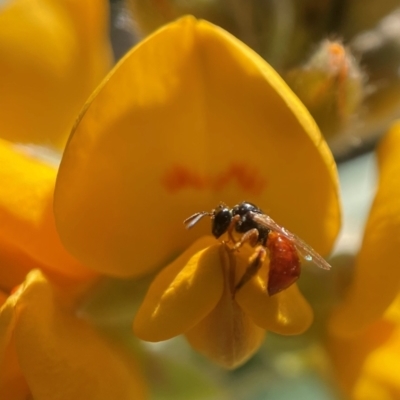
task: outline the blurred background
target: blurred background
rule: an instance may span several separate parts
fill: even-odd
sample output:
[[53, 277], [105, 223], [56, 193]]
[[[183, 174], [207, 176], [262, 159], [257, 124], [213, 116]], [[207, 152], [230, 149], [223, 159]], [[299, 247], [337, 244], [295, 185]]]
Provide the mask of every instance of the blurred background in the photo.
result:
[[379, 2], [372, 0], [250, 0], [245, 2], [238, 0], [127, 0], [112, 0], [112, 37], [115, 54], [118, 59], [133, 44], [163, 24], [186, 14], [191, 14], [215, 23], [233, 34], [256, 51], [277, 70], [310, 111], [339, 161], [372, 149], [376, 141], [394, 119], [400, 115], [399, 89], [400, 85], [400, 0], [384, 0]]

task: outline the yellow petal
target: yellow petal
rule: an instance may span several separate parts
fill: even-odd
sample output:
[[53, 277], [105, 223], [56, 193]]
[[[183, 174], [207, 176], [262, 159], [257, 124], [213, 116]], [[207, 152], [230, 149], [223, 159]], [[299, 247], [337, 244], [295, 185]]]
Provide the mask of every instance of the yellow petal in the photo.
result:
[[109, 23], [110, 17], [109, 2], [102, 0], [87, 0], [83, 2], [79, 0], [51, 0], [54, 5], [58, 6], [63, 5], [64, 11], [72, 21], [76, 29], [75, 34], [77, 37], [79, 55], [78, 59], [74, 61], [79, 63], [77, 70], [79, 69], [79, 74], [76, 78], [78, 83], [82, 85], [80, 89], [74, 88], [82, 91], [82, 100], [85, 101], [99, 82], [110, 69], [113, 62], [112, 48], [109, 40], [110, 30]]
[[400, 331], [398, 328], [386, 345], [378, 349], [369, 356], [367, 361], [364, 366], [365, 374], [380, 384], [381, 387], [387, 388], [388, 392], [397, 394], [396, 398], [398, 399], [400, 395], [400, 389], [399, 370], [398, 370], [400, 363]]
[[[333, 365], [335, 369], [338, 382], [346, 393], [353, 393], [358, 381], [362, 380], [365, 375], [364, 367], [369, 356], [371, 354], [382, 346], [385, 346], [388, 340], [394, 331], [394, 326], [386, 321], [381, 320], [376, 322], [361, 334], [350, 338], [346, 338], [330, 335], [327, 343]], [[363, 382], [360, 387], [365, 387]]]
[[[16, 151], [11, 144], [0, 140], [0, 223], [0, 247], [6, 249], [11, 259], [9, 264], [6, 260], [7, 254], [3, 254], [0, 258], [3, 268], [11, 269], [15, 265], [18, 270], [24, 269], [23, 265], [29, 269], [35, 268], [39, 265], [45, 269], [60, 273], [71, 277], [82, 278], [92, 277], [94, 274], [67, 253], [60, 241], [55, 225], [52, 207], [52, 199], [56, 174], [56, 168]], [[14, 276], [21, 277], [22, 272], [16, 270]], [[29, 258], [33, 261], [29, 268]], [[20, 260], [23, 264], [19, 265], [16, 260]]]
[[0, 289], [8, 293], [10, 293], [12, 289], [20, 284], [24, 280], [26, 275], [31, 269], [40, 267], [41, 265], [23, 252], [8, 243], [0, 242]]
[[194, 212], [213, 208], [222, 200], [232, 206], [245, 199], [259, 205], [280, 223], [300, 236], [321, 253], [328, 252], [338, 231], [340, 216], [336, 168], [332, 157], [315, 124], [304, 107], [267, 63], [231, 35], [207, 22], [186, 17], [161, 29], [133, 49], [115, 68], [88, 103], [67, 146], [60, 168], [55, 195], [55, 212], [60, 235], [67, 248], [79, 259], [104, 271], [124, 276], [141, 274], [165, 264], [174, 254], [178, 254], [198, 237], [209, 232], [209, 223], [203, 222], [189, 233], [183, 230], [182, 221]]
[[[302, 295], [298, 288], [297, 284], [293, 284], [288, 288], [272, 296], [268, 296], [268, 285], [269, 263], [268, 257], [255, 276], [236, 292], [235, 296], [235, 300], [242, 309], [251, 319], [260, 328], [284, 335], [293, 335], [302, 333], [309, 328], [313, 320], [313, 310], [307, 301]], [[236, 255], [235, 260], [235, 286], [239, 281], [244, 274], [254, 253], [254, 249], [249, 246], [243, 246]]]
[[141, 339], [154, 342], [168, 339], [183, 333], [203, 319], [215, 306], [221, 297], [223, 289], [223, 276], [220, 261], [220, 244], [215, 244], [215, 239], [208, 237], [203, 237], [197, 241], [173, 262], [162, 270], [157, 276], [151, 285], [141, 306], [134, 320], [134, 332]]
[[62, 302], [57, 293], [39, 271], [33, 271], [28, 275], [26, 283], [15, 295], [14, 314], [16, 315], [13, 333], [15, 339], [14, 352], [17, 356], [22, 373], [28, 385], [33, 398], [42, 400], [67, 399], [85, 400], [90, 399], [103, 400], [116, 399], [142, 399], [146, 397], [146, 389], [139, 371], [133, 362], [127, 361], [124, 356], [86, 323], [76, 318], [66, 304]]
[[15, 349], [15, 341], [13, 337], [13, 333], [16, 322], [16, 315], [14, 307], [19, 294], [17, 294], [7, 297], [3, 295], [2, 298], [4, 301], [0, 309], [0, 398], [10, 400], [24, 400], [28, 398], [29, 393], [29, 389], [20, 367]]
[[351, 394], [348, 398], [359, 400], [377, 399], [390, 400], [398, 399], [400, 394], [400, 387], [398, 369], [400, 362], [400, 328], [387, 320], [380, 320], [375, 322], [359, 335], [350, 338], [334, 337], [331, 336], [329, 343], [329, 348], [339, 382], [347, 393]]
[[4, 304], [8, 296], [8, 294], [4, 291], [1, 289], [0, 290], [0, 307]]
[[252, 319], [254, 323], [266, 330], [285, 335], [292, 335], [302, 333], [309, 328], [313, 320], [313, 312], [311, 307], [299, 290], [297, 284], [295, 284], [273, 296], [268, 295], [266, 280], [267, 273], [264, 272], [263, 277], [259, 275], [250, 280], [244, 287], [237, 292], [236, 297], [236, 301], [240, 306]]
[[396, 395], [390, 388], [384, 386], [379, 382], [377, 382], [369, 377], [361, 377], [357, 383], [353, 391], [351, 398], [355, 400], [372, 400], [376, 399], [383, 400], [396, 400], [400, 397], [400, 393]]
[[400, 169], [400, 121], [394, 125], [380, 144], [377, 153], [380, 174], [379, 184], [366, 226], [362, 246], [356, 261], [356, 266], [354, 282], [349, 291], [348, 296], [331, 321], [331, 328], [336, 335], [351, 335], [359, 332], [375, 320], [379, 319], [397, 295], [400, 285], [400, 272], [398, 254], [400, 231], [400, 187], [399, 183]]
[[111, 64], [111, 54], [108, 39], [108, 13], [107, 2], [103, 0], [80, 1], [76, 0], [14, 0], [5, 2], [0, 9], [0, 75], [2, 82], [0, 97], [0, 137], [17, 142], [31, 142], [60, 147], [64, 145], [68, 134], [80, 109], [91, 92], [108, 70]]
[[[231, 369], [236, 368], [244, 363], [259, 349], [265, 336], [265, 330], [256, 325], [250, 316], [246, 314], [232, 297], [232, 288], [230, 288], [230, 281], [229, 276], [232, 272], [231, 268], [235, 266], [228, 264], [223, 267], [224, 275], [224, 292], [218, 303], [209, 314], [191, 329], [185, 333], [185, 335], [192, 347], [216, 363], [225, 368]], [[244, 258], [235, 257], [236, 268]]]
[[398, 293], [395, 299], [388, 309], [385, 311], [384, 318], [385, 320], [390, 321], [394, 324], [398, 326], [400, 326], [400, 293]]

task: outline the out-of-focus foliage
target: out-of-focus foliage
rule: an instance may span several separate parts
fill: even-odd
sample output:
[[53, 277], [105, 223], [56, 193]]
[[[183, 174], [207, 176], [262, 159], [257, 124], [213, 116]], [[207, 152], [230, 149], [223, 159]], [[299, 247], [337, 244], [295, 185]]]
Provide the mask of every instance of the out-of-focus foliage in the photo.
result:
[[[192, 14], [220, 25], [242, 40], [260, 54], [277, 69], [304, 102], [318, 123], [336, 156], [343, 156], [374, 141], [378, 135], [383, 133], [393, 119], [400, 114], [399, 77], [398, 70], [400, 66], [400, 13], [398, 0], [385, 0], [378, 2], [371, 0], [325, 1], [303, 0], [260, 1], [216, 0], [199, 0], [190, 2], [179, 0], [127, 0], [137, 31], [144, 36], [164, 23], [184, 14]], [[315, 62], [328, 39], [343, 48], [342, 66], [340, 75], [334, 68], [319, 67]], [[320, 93], [310, 100], [317, 87]], [[307, 85], [311, 85], [311, 93], [307, 91]], [[326, 59], [333, 59], [326, 54]]]

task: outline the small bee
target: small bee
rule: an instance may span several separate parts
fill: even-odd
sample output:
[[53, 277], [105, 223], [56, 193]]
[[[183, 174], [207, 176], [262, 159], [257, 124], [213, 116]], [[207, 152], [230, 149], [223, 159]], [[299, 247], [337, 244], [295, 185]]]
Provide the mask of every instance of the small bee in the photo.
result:
[[[320, 268], [328, 270], [332, 267], [317, 253], [303, 241], [294, 234], [279, 225], [254, 204], [247, 202], [242, 202], [231, 208], [222, 203], [210, 212], [203, 211], [194, 214], [184, 221], [185, 227], [189, 230], [205, 216], [209, 216], [212, 221], [212, 233], [217, 239], [227, 232], [233, 250], [238, 250], [244, 243], [248, 243], [255, 248], [254, 254], [250, 259], [250, 263], [245, 273], [236, 286], [235, 291], [239, 289], [255, 275], [262, 265], [268, 253], [270, 262], [269, 266], [268, 287], [268, 294], [271, 296], [289, 287], [299, 278], [301, 270], [301, 263], [300, 258], [311, 261]], [[234, 240], [233, 231], [243, 234], [239, 240]]]

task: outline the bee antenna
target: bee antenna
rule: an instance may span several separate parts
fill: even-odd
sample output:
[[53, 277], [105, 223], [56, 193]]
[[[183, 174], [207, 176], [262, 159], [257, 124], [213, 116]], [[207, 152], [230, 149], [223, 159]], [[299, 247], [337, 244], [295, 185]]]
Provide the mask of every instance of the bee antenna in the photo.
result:
[[201, 220], [204, 216], [208, 216], [212, 217], [214, 213], [210, 212], [203, 211], [194, 214], [183, 221], [184, 224], [186, 229], [190, 229]]

